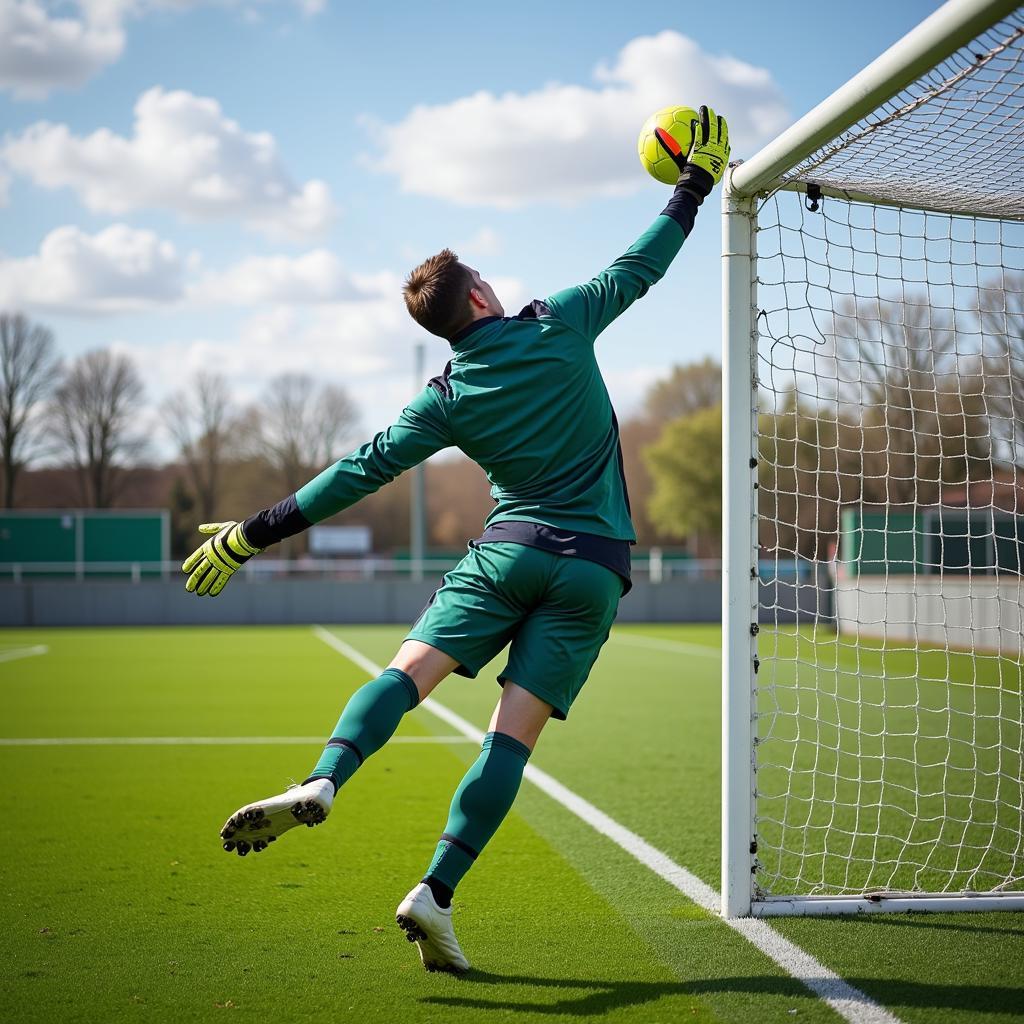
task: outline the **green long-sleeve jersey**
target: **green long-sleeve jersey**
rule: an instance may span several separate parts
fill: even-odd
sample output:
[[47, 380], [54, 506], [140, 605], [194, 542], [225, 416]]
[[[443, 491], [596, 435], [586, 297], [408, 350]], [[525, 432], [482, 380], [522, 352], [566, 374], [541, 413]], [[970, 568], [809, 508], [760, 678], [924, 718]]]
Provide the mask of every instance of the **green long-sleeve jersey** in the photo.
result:
[[607, 326], [664, 275], [692, 225], [697, 203], [684, 197], [682, 216], [670, 205], [625, 253], [593, 279], [530, 304], [518, 316], [480, 318], [451, 339], [452, 357], [443, 374], [431, 380], [386, 430], [309, 481], [291, 498], [245, 522], [245, 534], [260, 547], [341, 511], [443, 448], [457, 447], [485, 469], [495, 504], [484, 525], [525, 523], [625, 542], [634, 541], [615, 415], [595, 357], [594, 341]]

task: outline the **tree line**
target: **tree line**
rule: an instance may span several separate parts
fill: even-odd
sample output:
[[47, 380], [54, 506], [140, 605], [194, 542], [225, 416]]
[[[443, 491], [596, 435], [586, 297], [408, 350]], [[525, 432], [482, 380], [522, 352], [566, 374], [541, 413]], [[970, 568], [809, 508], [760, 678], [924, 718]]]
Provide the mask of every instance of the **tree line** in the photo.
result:
[[[153, 424], [142, 375], [129, 355], [105, 349], [87, 352], [68, 362], [60, 359], [52, 330], [18, 313], [0, 313], [0, 448], [4, 508], [22, 505], [22, 482], [28, 467], [44, 465], [51, 484], [41, 503], [106, 509], [120, 504], [135, 476], [154, 463]], [[359, 416], [354, 402], [343, 388], [296, 373], [273, 377], [255, 405], [238, 406], [223, 375], [198, 372], [185, 387], [167, 397], [155, 412], [178, 456], [150, 503], [168, 505], [181, 519], [214, 522], [224, 511], [224, 499], [235, 491], [227, 478], [236, 471], [246, 481], [262, 481], [261, 496], [292, 492], [317, 470], [340, 456], [357, 431]], [[52, 483], [62, 475], [62, 488]]]
[[[813, 559], [829, 558], [838, 533], [841, 508], [853, 504], [900, 510], [963, 502], [964, 487], [980, 481], [1002, 483], [1014, 496], [1003, 503], [1024, 511], [1024, 275], [1008, 274], [990, 286], [977, 289], [975, 301], [958, 310], [934, 305], [926, 292], [909, 289], [899, 301], [842, 298], [812, 346], [793, 338], [771, 339], [762, 345], [759, 362], [758, 470], [759, 542], [763, 549]], [[657, 527], [677, 537], [695, 534], [718, 538], [722, 527], [721, 476], [722, 431], [721, 406], [708, 401], [699, 410], [671, 419], [645, 453], [655, 481], [648, 509]]]
[[[935, 309], [924, 295], [907, 294], [900, 302], [841, 300], [811, 352], [792, 353], [761, 375], [758, 476], [762, 547], [812, 558], [828, 557], [844, 504], [932, 505], [965, 483], [1024, 471], [1024, 278], [979, 292], [978, 303], [966, 311]], [[177, 457], [157, 466], [145, 419], [151, 413], [139, 371], [128, 355], [102, 349], [62, 362], [52, 332], [17, 313], [0, 314], [0, 444], [4, 504], [111, 506], [126, 502], [170, 507], [176, 553], [191, 546], [197, 522], [239, 517], [280, 499], [364, 439], [355, 403], [343, 387], [294, 373], [274, 377], [254, 405], [238, 406], [224, 377], [204, 372], [159, 404], [158, 415]], [[720, 554], [721, 507], [722, 385], [719, 363], [709, 358], [677, 367], [649, 388], [639, 412], [620, 427], [635, 524], [640, 544], [683, 545], [700, 557]], [[462, 458], [433, 462], [428, 470], [428, 527], [431, 546], [454, 550], [476, 535], [491, 504], [486, 479], [477, 466]], [[409, 540], [409, 481], [401, 479], [339, 516], [339, 522], [372, 526], [377, 551], [404, 548]], [[288, 547], [293, 555], [303, 550], [300, 538]], [[28, 466], [49, 465], [34, 471], [22, 487]]]
[[[51, 330], [17, 313], [0, 314], [0, 451], [3, 463], [3, 504], [7, 507], [168, 507], [172, 517], [172, 549], [176, 555], [191, 549], [197, 523], [240, 517], [278, 500], [369, 436], [346, 389], [294, 373], [270, 379], [258, 401], [248, 406], [238, 404], [225, 377], [204, 371], [153, 409], [139, 371], [130, 355], [103, 349], [62, 361]], [[657, 526], [647, 512], [653, 477], [643, 454], [668, 421], [720, 402], [720, 369], [709, 359], [677, 369], [650, 388], [639, 414], [621, 423], [627, 478], [641, 544], [679, 544], [675, 531]], [[457, 550], [477, 534], [493, 504], [484, 473], [466, 458], [456, 457], [433, 461], [427, 469], [428, 539], [434, 549]], [[407, 474], [331, 521], [372, 527], [376, 551], [407, 548], [410, 528], [410, 482]], [[154, 421], [174, 450], [172, 459], [158, 459], [153, 436]], [[302, 537], [287, 544], [289, 555], [304, 551]]]

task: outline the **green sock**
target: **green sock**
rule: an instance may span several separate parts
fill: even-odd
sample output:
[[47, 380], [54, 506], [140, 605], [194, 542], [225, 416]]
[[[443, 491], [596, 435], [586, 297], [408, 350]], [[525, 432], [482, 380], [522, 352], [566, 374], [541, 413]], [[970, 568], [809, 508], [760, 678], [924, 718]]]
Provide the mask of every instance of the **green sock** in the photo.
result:
[[348, 702], [313, 772], [304, 782], [320, 778], [331, 778], [336, 791], [352, 776], [365, 759], [381, 748], [394, 733], [404, 714], [416, 706], [419, 700], [418, 690], [410, 676], [396, 668], [387, 668], [377, 678], [367, 683], [354, 693]]
[[466, 773], [452, 800], [448, 821], [424, 880], [428, 882], [435, 880], [454, 890], [506, 816], [515, 799], [530, 752], [529, 748], [519, 741], [503, 733], [491, 732], [485, 736], [479, 757]]

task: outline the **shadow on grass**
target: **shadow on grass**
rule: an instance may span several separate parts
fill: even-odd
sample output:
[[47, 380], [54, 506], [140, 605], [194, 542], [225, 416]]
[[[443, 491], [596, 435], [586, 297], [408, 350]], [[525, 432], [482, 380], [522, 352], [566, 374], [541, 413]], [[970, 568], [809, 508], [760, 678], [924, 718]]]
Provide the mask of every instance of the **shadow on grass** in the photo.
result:
[[[998, 924], [977, 924], [970, 921], [961, 921], [951, 922], [936, 920], [934, 915], [922, 913], [910, 914], [872, 914], [822, 915], [814, 920], [842, 922], [844, 927], [848, 927], [852, 924], [878, 928], [915, 929], [921, 931], [943, 931], [966, 932], [974, 934], [989, 934], [1008, 939], [1024, 938], [1024, 927], [1015, 925], [1015, 921], [1021, 919], [1021, 915], [1015, 914], [1010, 917], [1005, 916], [1005, 912], [992, 912], [994, 916], [1004, 915]], [[965, 918], [971, 915], [963, 914]]]
[[[817, 1000], [817, 996], [796, 979], [760, 976], [744, 976], [676, 982], [652, 982], [542, 977], [501, 974], [472, 970], [460, 981], [470, 992], [474, 986], [521, 986], [528, 988], [562, 990], [554, 1001], [525, 998], [518, 1000], [505, 995], [494, 1000], [468, 994], [464, 996], [430, 996], [419, 1000], [427, 1004], [457, 1008], [550, 1015], [600, 1016], [628, 1006], [637, 1006], [669, 996], [701, 997], [718, 993], [743, 993], [774, 996], [796, 1001]], [[940, 985], [875, 978], [848, 978], [846, 982], [863, 992], [885, 986], [885, 1005], [1016, 1014], [1024, 1003], [1024, 989], [958, 985]]]

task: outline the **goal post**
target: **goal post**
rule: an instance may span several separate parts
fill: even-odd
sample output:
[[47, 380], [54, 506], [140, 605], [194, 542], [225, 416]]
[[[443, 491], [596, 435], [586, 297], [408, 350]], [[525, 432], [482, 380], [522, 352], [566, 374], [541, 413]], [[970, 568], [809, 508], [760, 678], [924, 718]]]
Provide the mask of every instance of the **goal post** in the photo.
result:
[[1024, 8], [1005, 0], [951, 0], [750, 160], [730, 167], [723, 191], [723, 744], [722, 911], [725, 917], [897, 910], [1024, 909], [1024, 715]]

